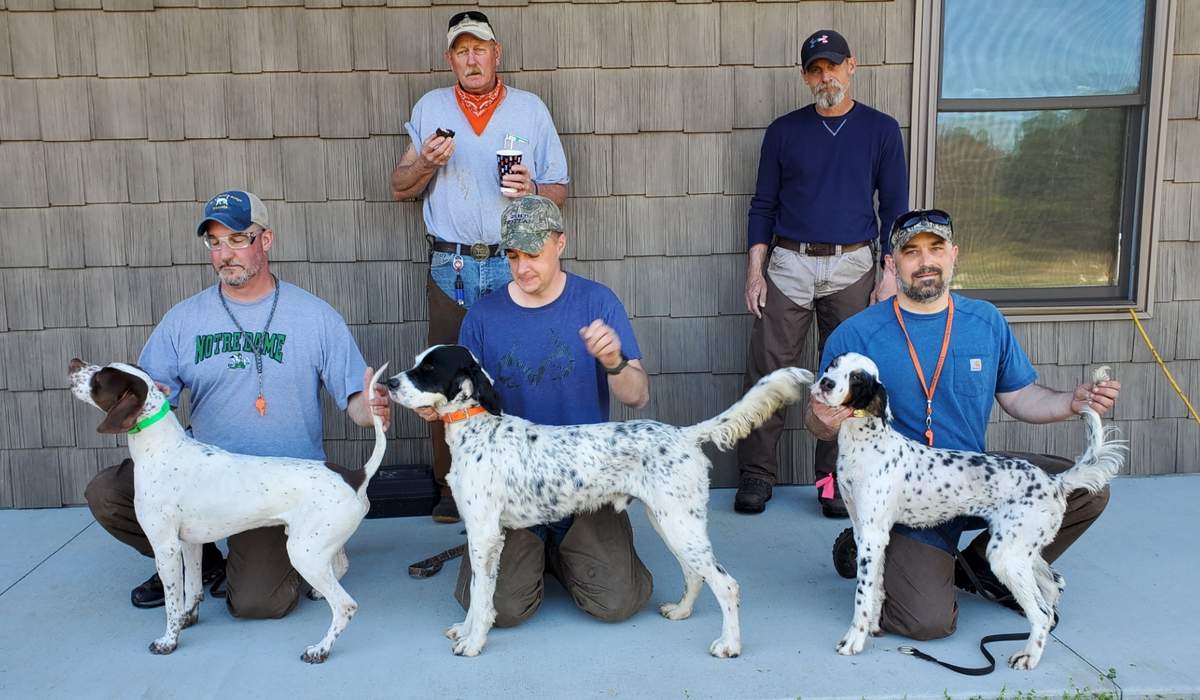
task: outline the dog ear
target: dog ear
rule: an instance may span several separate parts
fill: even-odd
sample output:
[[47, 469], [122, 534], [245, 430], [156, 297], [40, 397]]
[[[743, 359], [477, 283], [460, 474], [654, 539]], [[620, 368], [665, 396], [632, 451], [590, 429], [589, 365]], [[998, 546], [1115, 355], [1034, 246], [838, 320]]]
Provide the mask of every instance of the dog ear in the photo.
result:
[[500, 415], [502, 410], [501, 400], [490, 379], [480, 366], [475, 364], [468, 371], [468, 377], [472, 383], [472, 397], [491, 414]]
[[147, 387], [143, 381], [118, 370], [110, 368], [103, 368], [92, 381], [98, 381], [102, 387], [95, 398], [97, 405], [102, 407], [109, 404], [105, 418], [97, 428], [97, 433], [108, 434], [125, 433], [134, 427], [137, 416], [141, 410], [147, 395]]
[[847, 405], [854, 409], [866, 410], [873, 415], [883, 415], [876, 411], [874, 404], [878, 401], [878, 397], [882, 395], [883, 406], [886, 406], [886, 395], [882, 386], [873, 375], [868, 372], [860, 370], [855, 370], [850, 373], [848, 378], [849, 388], [849, 398]]
[[890, 421], [891, 417], [890, 411], [888, 407], [888, 398], [886, 390], [882, 383], [872, 379], [875, 383], [876, 389], [874, 397], [866, 408], [869, 413], [882, 419], [885, 424]]

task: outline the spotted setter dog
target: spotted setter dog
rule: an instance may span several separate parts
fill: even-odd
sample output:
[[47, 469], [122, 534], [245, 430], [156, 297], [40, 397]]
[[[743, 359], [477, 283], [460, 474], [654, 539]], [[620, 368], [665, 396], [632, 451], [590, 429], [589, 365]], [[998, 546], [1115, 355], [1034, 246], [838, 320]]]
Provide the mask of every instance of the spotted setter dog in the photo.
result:
[[480, 654], [495, 618], [493, 600], [505, 528], [524, 528], [595, 510], [609, 503], [623, 511], [635, 497], [643, 502], [648, 518], [682, 568], [686, 588], [680, 602], [661, 605], [660, 613], [671, 620], [689, 618], [703, 582], [707, 582], [722, 607], [722, 634], [708, 649], [716, 657], [737, 657], [741, 651], [738, 583], [716, 562], [707, 532], [707, 508], [710, 462], [700, 447], [707, 442], [727, 450], [784, 405], [800, 399], [813, 374], [800, 368], [784, 368], [764, 377], [737, 403], [713, 419], [685, 428], [647, 420], [556, 427], [540, 425], [503, 413], [492, 381], [469, 350], [461, 346], [434, 346], [417, 357], [414, 367], [389, 379], [392, 400], [409, 408], [433, 407], [439, 414], [470, 417], [447, 423], [446, 436], [453, 458], [448, 480], [467, 529], [472, 574], [469, 608], [465, 620], [447, 629], [454, 653], [467, 656]]
[[862, 651], [868, 636], [878, 634], [883, 599], [884, 555], [894, 523], [916, 528], [931, 528], [963, 514], [986, 519], [991, 535], [986, 554], [992, 572], [1010, 590], [1032, 627], [1026, 646], [1008, 660], [1013, 669], [1034, 669], [1040, 660], [1065, 581], [1042, 557], [1042, 550], [1057, 534], [1065, 512], [1067, 495], [1078, 488], [1097, 493], [1116, 475], [1123, 463], [1125, 447], [1104, 429], [1098, 414], [1086, 408], [1081, 415], [1087, 430], [1087, 449], [1070, 470], [1054, 476], [1021, 459], [957, 450], [932, 448], [903, 436], [892, 428], [886, 390], [880, 382], [877, 366], [868, 358], [853, 352], [834, 358], [811, 392], [816, 400], [831, 406], [846, 406], [855, 410], [838, 431], [837, 479], [853, 524], [858, 556], [858, 579], [852, 623], [836, 650], [850, 656]]

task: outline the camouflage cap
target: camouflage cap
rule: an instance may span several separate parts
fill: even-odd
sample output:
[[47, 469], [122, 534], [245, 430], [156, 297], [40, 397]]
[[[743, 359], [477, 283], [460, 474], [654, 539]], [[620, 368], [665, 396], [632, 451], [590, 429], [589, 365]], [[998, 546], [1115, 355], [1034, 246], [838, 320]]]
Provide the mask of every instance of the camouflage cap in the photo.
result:
[[529, 195], [514, 201], [506, 207], [501, 216], [501, 228], [500, 243], [504, 248], [513, 249], [532, 254], [540, 253], [546, 240], [550, 233], [563, 231], [563, 222], [561, 212], [555, 203], [549, 199], [536, 195]]

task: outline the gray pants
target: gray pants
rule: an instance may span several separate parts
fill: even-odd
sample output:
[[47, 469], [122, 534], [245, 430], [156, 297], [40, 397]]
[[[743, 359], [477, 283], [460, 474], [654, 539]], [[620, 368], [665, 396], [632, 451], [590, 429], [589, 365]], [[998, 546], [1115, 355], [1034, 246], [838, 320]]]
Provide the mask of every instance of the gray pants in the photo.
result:
[[[651, 595], [653, 585], [652, 576], [634, 550], [631, 524], [627, 512], [618, 513], [609, 505], [595, 512], [577, 516], [558, 547], [544, 542], [528, 529], [506, 530], [494, 597], [496, 612], [495, 624], [500, 627], [514, 626], [530, 618], [539, 608], [544, 597], [544, 574], [548, 569], [569, 592], [577, 607], [605, 622], [618, 622], [628, 618], [642, 608]], [[469, 608], [471, 573], [470, 557], [463, 557], [454, 595], [464, 609]]]
[[[822, 352], [826, 340], [840, 322], [866, 308], [874, 285], [875, 276], [868, 247], [846, 255], [815, 258], [776, 248], [766, 272], [767, 300], [761, 318], [756, 318], [752, 330], [744, 380], [744, 392], [762, 377], [781, 367], [800, 366], [801, 356], [815, 315], [818, 333], [818, 355]], [[760, 478], [773, 485], [777, 482], [778, 468], [777, 446], [785, 421], [785, 411], [779, 411], [739, 443], [737, 453], [741, 476]], [[835, 441], [817, 441], [815, 469], [818, 474], [835, 472], [837, 446]], [[833, 266], [832, 274], [825, 278], [814, 274], [813, 264]], [[868, 262], [866, 272], [862, 271], [863, 256]], [[802, 294], [807, 281], [808, 297]], [[800, 298], [801, 304], [789, 297]]]
[[[958, 610], [955, 585], [955, 557], [939, 548], [893, 532], [886, 551], [884, 574], [885, 599], [879, 624], [884, 631], [919, 640], [942, 638], [951, 635], [956, 629]], [[1052, 563], [1074, 543], [1102, 513], [1110, 499], [1108, 487], [1096, 494], [1080, 490], [1069, 494], [1064, 518], [1057, 535], [1042, 553], [1046, 561]], [[999, 454], [1024, 459], [1050, 473], [1061, 473], [1072, 466], [1072, 461], [1049, 455], [1004, 452]], [[990, 534], [986, 529], [966, 547], [984, 561]]]
[[[283, 526], [256, 529], [230, 536], [227, 540], [228, 550], [226, 565], [227, 607], [234, 616], [242, 618], [280, 618], [288, 614], [298, 604], [301, 582], [300, 576], [292, 567], [286, 549], [286, 537]], [[117, 539], [148, 557], [153, 557], [152, 547], [137, 520], [134, 505], [134, 463], [130, 458], [119, 464], [102, 470], [86, 485], [85, 496], [90, 509], [99, 524]]]

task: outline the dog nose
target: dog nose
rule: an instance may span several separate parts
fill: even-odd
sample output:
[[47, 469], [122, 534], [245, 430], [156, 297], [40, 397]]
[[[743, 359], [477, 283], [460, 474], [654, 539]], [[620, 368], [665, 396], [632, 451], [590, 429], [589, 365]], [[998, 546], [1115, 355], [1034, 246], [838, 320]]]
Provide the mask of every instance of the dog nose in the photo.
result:
[[385, 383], [389, 388], [393, 389], [397, 389], [400, 384], [399, 380], [394, 377], [388, 379]]
[[835, 386], [835, 382], [831, 379], [827, 377], [823, 377], [819, 382], [819, 386], [822, 390], [827, 392], [832, 391]]

